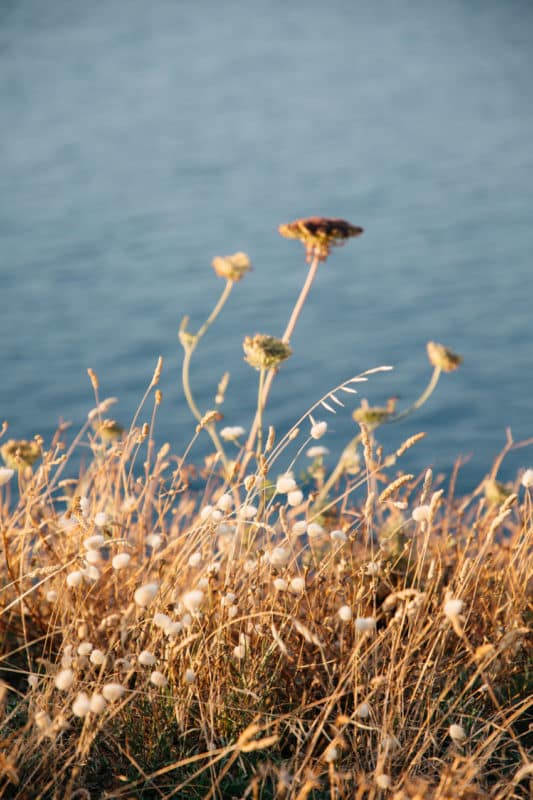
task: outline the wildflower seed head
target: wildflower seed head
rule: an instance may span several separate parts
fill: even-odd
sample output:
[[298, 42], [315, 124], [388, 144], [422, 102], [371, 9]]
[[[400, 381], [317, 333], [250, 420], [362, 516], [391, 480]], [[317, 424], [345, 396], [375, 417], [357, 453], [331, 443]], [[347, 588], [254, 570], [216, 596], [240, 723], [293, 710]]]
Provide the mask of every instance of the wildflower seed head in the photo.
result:
[[46, 594], [46, 598], [47, 602], [52, 603], [58, 602], [57, 601], [59, 596], [57, 591], [55, 590], [48, 590]]
[[56, 675], [54, 682], [57, 689], [61, 691], [67, 691], [72, 685], [74, 681], [74, 674], [71, 668], [60, 670], [60, 672]]
[[99, 649], [95, 648], [90, 653], [89, 657], [89, 661], [95, 665], [99, 666], [105, 663], [106, 657], [105, 653]]
[[231, 255], [215, 257], [212, 262], [212, 266], [215, 271], [216, 275], [230, 281], [237, 282], [243, 279], [246, 273], [252, 270], [250, 259], [247, 254], [243, 252], [237, 252]]
[[192, 614], [197, 614], [199, 611], [205, 597], [204, 592], [198, 589], [194, 589], [184, 594], [181, 599], [182, 604], [187, 611]]
[[155, 582], [151, 582], [140, 587], [134, 592], [134, 600], [137, 605], [141, 607], [147, 607], [154, 599], [159, 589], [159, 584]]
[[287, 494], [287, 501], [290, 506], [295, 507], [299, 505], [303, 502], [304, 496], [302, 490], [297, 489], [292, 491]]
[[345, 532], [340, 529], [338, 529], [331, 531], [330, 536], [333, 542], [345, 543], [347, 540], [347, 536]]
[[81, 656], [90, 656], [93, 649], [92, 642], [84, 641], [79, 644], [77, 649], [77, 653]]
[[218, 499], [217, 504], [218, 508], [225, 512], [229, 512], [233, 506], [233, 500], [230, 494], [224, 492]]
[[289, 588], [292, 593], [297, 594], [302, 594], [305, 589], [305, 582], [304, 578], [300, 577], [295, 577], [290, 581]]
[[163, 538], [160, 534], [152, 533], [146, 537], [146, 544], [151, 547], [152, 551], [156, 551], [161, 548], [163, 542]]
[[370, 714], [370, 707], [368, 703], [361, 703], [355, 710], [355, 714], [358, 718], [363, 719], [367, 719]]
[[99, 512], [95, 515], [94, 520], [94, 522], [97, 527], [103, 527], [107, 524], [109, 520], [108, 516], [106, 512]]
[[151, 673], [150, 678], [150, 682], [154, 685], [159, 688], [164, 688], [169, 683], [166, 677], [161, 671], [156, 670]]
[[279, 578], [274, 579], [273, 584], [274, 588], [278, 591], [286, 591], [288, 587], [288, 581], [282, 578], [277, 577]]
[[448, 729], [449, 736], [455, 744], [461, 744], [465, 742], [467, 738], [466, 732], [462, 726], [458, 724], [451, 724]]
[[394, 409], [376, 406], [363, 406], [363, 405], [353, 411], [352, 416], [357, 423], [362, 423], [367, 425], [372, 428], [386, 421], [393, 413]]
[[360, 617], [355, 620], [355, 628], [358, 633], [374, 633], [376, 626], [376, 619], [373, 617]]
[[430, 515], [430, 505], [419, 505], [413, 509], [412, 515], [412, 519], [416, 522], [423, 522], [428, 520]]
[[460, 366], [463, 361], [462, 357], [441, 344], [440, 344], [431, 341], [427, 343], [427, 352], [430, 363], [435, 367], [445, 372], [450, 372], [455, 370]]
[[220, 436], [227, 441], [235, 441], [246, 433], [245, 429], [241, 426], [227, 426], [222, 428], [220, 432]]
[[151, 652], [147, 650], [144, 650], [139, 653], [138, 658], [138, 663], [144, 666], [152, 666], [156, 663], [156, 659], [155, 655]]
[[307, 534], [309, 538], [317, 538], [325, 533], [324, 528], [320, 524], [315, 522], [310, 522], [307, 527]]
[[286, 238], [300, 240], [306, 249], [306, 255], [308, 263], [315, 257], [322, 261], [326, 260], [332, 247], [342, 245], [347, 239], [363, 234], [363, 229], [339, 218], [329, 218], [314, 216], [307, 218], [299, 219], [289, 223], [280, 225], [278, 229], [280, 235]]
[[98, 436], [99, 436], [104, 443], [111, 443], [121, 438], [124, 433], [124, 429], [115, 419], [107, 419], [100, 421], [97, 418], [93, 423], [93, 428]]
[[27, 679], [28, 685], [32, 689], [37, 687], [39, 680], [38, 675], [32, 674], [30, 674]]
[[275, 567], [281, 567], [286, 565], [290, 559], [291, 554], [289, 548], [277, 547], [270, 553], [270, 564]]
[[257, 334], [253, 337], [249, 336], [245, 337], [243, 344], [243, 348], [245, 353], [245, 360], [254, 368], [258, 370], [276, 368], [292, 354], [292, 350], [288, 344], [277, 338], [269, 335], [261, 334]]
[[529, 468], [530, 469], [526, 469], [522, 476], [521, 481], [522, 486], [526, 488], [533, 488], [533, 469]]
[[115, 555], [112, 560], [112, 565], [113, 569], [118, 570], [122, 569], [128, 566], [131, 560], [130, 553], [123, 552]]
[[84, 540], [84, 546], [86, 550], [97, 549], [101, 547], [105, 544], [105, 537], [100, 534], [96, 534], [91, 536]]
[[306, 452], [307, 457], [314, 459], [322, 458], [329, 453], [329, 450], [326, 446], [316, 445], [309, 448]]
[[290, 475], [284, 475], [277, 478], [276, 488], [276, 492], [282, 494], [287, 494], [297, 489], [297, 485], [295, 479]]
[[110, 682], [112, 683], [105, 684], [102, 689], [102, 694], [105, 699], [109, 702], [116, 702], [122, 697], [125, 692], [125, 688], [122, 684], [114, 682]]
[[46, 731], [52, 727], [52, 721], [49, 715], [44, 711], [37, 711], [34, 716], [34, 720], [36, 727], [42, 731]]
[[94, 693], [90, 700], [90, 711], [95, 714], [100, 714], [105, 710], [106, 704], [105, 699], [102, 694], [98, 693]]
[[292, 533], [297, 536], [304, 535], [307, 531], [307, 522], [303, 520], [295, 522], [292, 528]]
[[72, 711], [75, 716], [82, 718], [88, 714], [90, 710], [90, 701], [88, 695], [84, 692], [80, 692], [76, 697], [72, 705]]
[[5, 467], [0, 467], [0, 486], [4, 485], [4, 484], [8, 483], [15, 473], [16, 470]]
[[443, 607], [443, 611], [446, 617], [452, 620], [458, 618], [462, 611], [464, 607], [464, 601], [460, 599], [451, 598], [446, 600]]
[[317, 422], [313, 422], [310, 433], [311, 438], [317, 440], [323, 437], [327, 431], [328, 425], [326, 421], [321, 421]]
[[200, 566], [202, 562], [202, 556], [201, 552], [197, 551], [192, 554], [191, 555], [188, 560], [188, 563], [191, 568], [196, 568]]
[[327, 763], [333, 763], [337, 760], [339, 756], [339, 752], [337, 747], [333, 746], [329, 746], [325, 752], [324, 757], [324, 761]]
[[42, 454], [42, 447], [39, 441], [33, 440], [31, 441], [10, 439], [0, 449], [0, 453], [7, 468], [16, 471], [22, 470], [33, 465]]
[[347, 622], [351, 620], [352, 616], [352, 611], [349, 605], [343, 605], [338, 609], [338, 614], [340, 618], [343, 622]]
[[185, 670], [184, 677], [184, 682], [189, 685], [192, 685], [195, 681], [196, 679], [196, 675], [195, 671], [191, 668], [189, 668]]
[[74, 588], [80, 586], [83, 580], [83, 573], [78, 570], [74, 570], [67, 575], [66, 580], [67, 584], [70, 588]]
[[381, 789], [385, 790], [391, 788], [391, 780], [390, 776], [384, 773], [379, 773], [375, 778], [377, 786]]

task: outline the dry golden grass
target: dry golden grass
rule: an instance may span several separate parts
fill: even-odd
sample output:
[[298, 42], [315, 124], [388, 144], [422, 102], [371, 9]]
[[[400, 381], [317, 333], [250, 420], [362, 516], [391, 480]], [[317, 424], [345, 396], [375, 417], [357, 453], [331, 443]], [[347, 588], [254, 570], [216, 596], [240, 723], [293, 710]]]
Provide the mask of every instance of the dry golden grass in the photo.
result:
[[275, 461], [241, 483], [225, 484], [215, 460], [206, 470], [203, 497], [187, 487], [193, 471], [166, 446], [155, 453], [148, 423], [110, 441], [102, 432], [88, 434], [92, 456], [80, 480], [61, 480], [65, 464], [59, 437], [38, 466], [19, 471], [20, 500], [5, 498], [1, 514], [4, 566], [2, 573], [2, 743], [0, 796], [27, 798], [205, 798], [209, 797], [292, 798], [528, 798], [532, 774], [527, 748], [532, 722], [530, 631], [533, 521], [532, 493], [517, 483], [512, 494], [490, 503], [481, 491], [459, 500], [432, 489], [430, 479], [403, 476], [364, 430], [365, 463], [342, 486], [342, 496], [320, 509], [312, 506], [313, 490], [325, 480], [319, 457], [305, 475], [306, 498], [295, 507], [287, 503], [290, 478], [277, 485]]

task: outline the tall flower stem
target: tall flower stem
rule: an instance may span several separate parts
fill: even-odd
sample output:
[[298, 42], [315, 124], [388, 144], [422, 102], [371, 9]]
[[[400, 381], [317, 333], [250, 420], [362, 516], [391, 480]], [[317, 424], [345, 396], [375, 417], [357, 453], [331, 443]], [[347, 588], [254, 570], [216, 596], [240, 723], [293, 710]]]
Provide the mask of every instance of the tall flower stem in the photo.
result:
[[257, 440], [256, 457], [258, 461], [262, 453], [263, 433], [263, 410], [264, 408], [263, 395], [265, 379], [265, 369], [261, 367], [259, 374], [258, 390], [257, 409], [258, 424], [257, 431]]
[[[251, 458], [263, 410], [266, 405], [273, 381], [277, 370], [272, 368], [266, 376], [262, 390], [262, 396], [248, 437], [242, 462], [239, 477], [243, 478], [247, 466]], [[282, 338], [283, 343], [289, 344], [298, 320], [316, 275], [320, 261], [319, 255], [315, 254], [309, 268], [307, 276], [291, 314]]]
[[[186, 331], [187, 318], [185, 318], [180, 329], [180, 340], [184, 349], [184, 357], [182, 365], [182, 383], [185, 396], [191, 412], [199, 423], [202, 419], [202, 414], [197, 405], [191, 390], [190, 377], [190, 363], [194, 352], [200, 341], [217, 317], [228, 299], [235, 281], [227, 280], [223, 291], [213, 309], [196, 334], [191, 333]], [[227, 474], [229, 475], [230, 466], [222, 444], [213, 424], [209, 423], [205, 428], [211, 439], [224, 465]]]

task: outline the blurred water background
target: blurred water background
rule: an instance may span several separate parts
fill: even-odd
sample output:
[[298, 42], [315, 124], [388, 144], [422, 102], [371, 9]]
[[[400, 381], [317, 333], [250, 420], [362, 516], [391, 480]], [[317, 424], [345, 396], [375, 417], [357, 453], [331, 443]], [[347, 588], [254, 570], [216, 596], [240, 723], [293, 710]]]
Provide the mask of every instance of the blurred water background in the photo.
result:
[[[312, 214], [341, 216], [365, 228], [365, 235], [337, 250], [321, 270], [293, 340], [294, 356], [276, 378], [267, 419], [283, 431], [329, 388], [366, 368], [392, 363], [395, 371], [373, 377], [362, 393], [373, 404], [399, 394], [401, 408], [419, 395], [430, 375], [424, 344], [432, 338], [464, 354], [463, 368], [443, 378], [437, 392], [418, 415], [382, 434], [391, 447], [421, 429], [428, 437], [406, 456], [404, 467], [420, 471], [430, 464], [448, 476], [456, 456], [470, 456], [459, 483], [468, 490], [484, 476], [511, 426], [516, 439], [532, 436], [533, 8], [529, 0], [412, 0], [296, 2], [93, 0], [88, 4], [63, 0], [2, 0], [0, 7], [0, 418], [10, 421], [9, 436], [28, 437], [39, 431], [48, 440], [61, 417], [81, 425], [93, 403], [86, 367], [92, 367], [100, 377], [101, 395], [121, 398], [112, 414], [127, 426], [162, 353], [165, 360], [157, 437], [182, 452], [194, 428], [178, 382], [181, 356], [176, 330], [185, 313], [198, 328], [224, 285], [209, 266], [213, 256], [245, 249], [253, 260], [254, 272], [236, 287], [224, 315], [206, 337], [193, 362], [193, 380], [199, 406], [209, 409], [222, 371], [232, 372], [224, 411], [226, 424], [248, 426], [255, 403], [255, 375], [242, 360], [241, 339], [258, 331], [281, 335], [306, 270], [301, 246], [278, 237], [277, 224]], [[349, 409], [329, 419], [330, 461], [354, 432]], [[504, 464], [502, 478], [533, 461], [531, 448], [514, 454]], [[194, 451], [200, 459], [208, 443]]]

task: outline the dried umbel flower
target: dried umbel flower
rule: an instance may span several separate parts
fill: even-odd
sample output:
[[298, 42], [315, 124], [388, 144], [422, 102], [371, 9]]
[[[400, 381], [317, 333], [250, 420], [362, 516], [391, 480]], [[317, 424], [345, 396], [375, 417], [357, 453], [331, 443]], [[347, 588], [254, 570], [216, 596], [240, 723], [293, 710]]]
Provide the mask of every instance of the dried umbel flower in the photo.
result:
[[102, 694], [105, 699], [109, 702], [115, 702], [121, 698], [125, 692], [125, 687], [118, 683], [108, 683], [103, 686], [102, 690]]
[[243, 252], [237, 252], [231, 255], [215, 257], [212, 262], [212, 266], [218, 276], [230, 281], [235, 282], [241, 281], [245, 274], [252, 269], [250, 260], [247, 254]]
[[241, 426], [227, 426], [222, 428], [220, 432], [220, 436], [227, 441], [233, 441], [237, 440], [241, 436], [242, 436], [246, 433], [245, 429]]
[[97, 419], [93, 421], [92, 425], [95, 432], [105, 443], [110, 443], [119, 439], [124, 435], [124, 429], [115, 419], [109, 419], [99, 420]]
[[118, 570], [125, 568], [130, 563], [131, 557], [129, 553], [122, 552], [115, 555], [112, 560], [112, 565], [113, 569]]
[[186, 593], [182, 596], [181, 601], [184, 607], [189, 613], [194, 614], [198, 613], [205, 597], [204, 592], [198, 589], [194, 589]]
[[252, 337], [248, 336], [244, 338], [243, 347], [245, 354], [245, 360], [253, 367], [258, 370], [265, 369], [273, 369], [291, 356], [292, 350], [288, 344], [277, 338], [266, 334], [257, 334]]
[[6, 442], [0, 449], [3, 461], [9, 469], [16, 471], [32, 466], [42, 453], [42, 448], [40, 442], [35, 440], [30, 441], [13, 439]]
[[75, 716], [82, 718], [86, 716], [91, 709], [91, 703], [88, 696], [85, 692], [80, 692], [76, 697], [72, 705], [72, 711]]
[[489, 478], [484, 481], [484, 494], [489, 503], [493, 505], [501, 505], [511, 494], [511, 490], [503, 484], [495, 479]]
[[413, 509], [412, 514], [412, 519], [416, 522], [423, 522], [428, 520], [430, 515], [430, 506], [426, 504], [417, 506]]
[[74, 681], [74, 672], [70, 669], [62, 669], [56, 676], [54, 682], [57, 689], [61, 691], [67, 691], [72, 685]]
[[327, 431], [328, 425], [326, 421], [321, 421], [315, 422], [313, 420], [310, 432], [310, 437], [316, 440], [322, 438]]
[[316, 216], [310, 218], [299, 219], [289, 223], [280, 225], [278, 231], [282, 237], [300, 240], [306, 248], [306, 258], [309, 263], [314, 257], [321, 261], [326, 261], [332, 247], [342, 245], [348, 239], [363, 234], [363, 228], [355, 226], [340, 218], [328, 218]]
[[450, 372], [456, 370], [463, 361], [463, 358], [441, 344], [431, 341], [427, 343], [427, 352], [430, 363], [435, 367], [445, 372]]
[[446, 617], [452, 621], [457, 619], [463, 610], [464, 606], [464, 601], [460, 599], [456, 598], [448, 598], [445, 602], [443, 606], [443, 612]]
[[156, 670], [151, 673], [150, 678], [150, 682], [154, 685], [159, 688], [163, 688], [169, 683], [166, 677], [161, 671]]
[[287, 474], [281, 476], [277, 479], [276, 488], [276, 493], [283, 493], [287, 494], [297, 489], [297, 486], [296, 482], [292, 476]]
[[138, 658], [138, 663], [144, 666], [153, 666], [156, 662], [156, 658], [154, 654], [147, 650], [144, 650], [139, 653]]
[[349, 605], [343, 605], [338, 609], [338, 614], [340, 618], [343, 622], [347, 622], [351, 620], [352, 616], [352, 611]]

